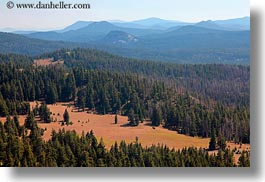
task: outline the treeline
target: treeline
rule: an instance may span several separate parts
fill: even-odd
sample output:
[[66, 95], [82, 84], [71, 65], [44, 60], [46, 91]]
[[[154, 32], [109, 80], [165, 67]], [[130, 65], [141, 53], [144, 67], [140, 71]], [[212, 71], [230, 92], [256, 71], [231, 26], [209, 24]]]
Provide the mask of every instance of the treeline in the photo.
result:
[[[18, 118], [16, 115], [13, 119], [8, 117], [4, 125], [0, 121], [0, 166], [13, 167], [86, 167], [232, 167], [236, 166], [234, 163], [233, 152], [227, 149], [223, 151], [219, 150], [217, 155], [210, 155], [204, 149], [186, 148], [179, 150], [171, 149], [166, 146], [158, 146], [144, 147], [139, 143], [137, 137], [134, 143], [127, 144], [123, 140], [120, 144], [116, 143], [108, 150], [105, 148], [103, 140], [98, 141], [92, 131], [79, 137], [74, 131], [69, 131], [61, 130], [57, 133], [53, 130], [51, 139], [46, 142], [42, 138], [44, 130], [39, 129], [35, 120], [34, 122], [34, 114], [30, 113], [26, 120], [29, 125], [20, 126], [18, 123]], [[249, 156], [249, 152], [242, 152], [238, 165], [241, 167], [246, 167], [250, 166]]]
[[228, 107], [220, 103], [208, 104], [203, 97], [195, 97], [187, 91], [178, 88], [175, 82], [166, 82], [145, 76], [126, 73], [121, 73], [106, 71], [88, 70], [80, 67], [70, 68], [64, 68], [63, 66], [37, 67], [28, 64], [22, 65], [24, 66], [11, 63], [1, 63], [0, 72], [0, 112], [1, 116], [20, 114], [27, 114], [29, 110], [29, 106], [28, 101], [40, 100], [48, 104], [53, 104], [59, 101], [67, 102], [70, 101], [75, 101], [76, 106], [81, 111], [87, 110], [95, 112], [99, 114], [105, 114], [109, 113], [126, 115], [129, 119], [129, 125], [136, 126], [145, 120], [151, 120], [153, 126], [158, 126], [161, 124], [167, 128], [174, 130], [182, 134], [193, 136], [210, 137], [215, 129], [217, 137], [225, 137], [226, 140], [231, 140], [238, 142], [249, 143], [250, 139], [249, 114], [249, 106]]
[[196, 97], [201, 96], [201, 99], [217, 101], [228, 106], [249, 106], [249, 102], [250, 94], [249, 96], [250, 84], [250, 67], [248, 66], [237, 65], [207, 64], [204, 65], [200, 64], [180, 64], [157, 62], [132, 59], [117, 56], [101, 51], [89, 49], [83, 49], [80, 48], [71, 50], [67, 49], [59, 50], [55, 52], [43, 55], [37, 58], [45, 58], [50, 57], [56, 60], [63, 59], [67, 67], [73, 68], [77, 67], [86, 69], [101, 70], [123, 73], [130, 73], [140, 75], [151, 78], [163, 80], [165, 82], [174, 81], [176, 89], [186, 90]]

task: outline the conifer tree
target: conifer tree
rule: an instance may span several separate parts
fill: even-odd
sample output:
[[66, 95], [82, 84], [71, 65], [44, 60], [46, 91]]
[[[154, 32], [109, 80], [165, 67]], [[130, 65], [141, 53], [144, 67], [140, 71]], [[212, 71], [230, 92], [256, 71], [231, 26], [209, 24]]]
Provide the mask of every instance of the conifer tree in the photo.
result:
[[63, 115], [64, 121], [66, 124], [67, 125], [71, 124], [70, 123], [70, 119], [69, 114], [66, 108]]
[[239, 158], [239, 165], [238, 163], [239, 167], [250, 167], [250, 157], [248, 156], [250, 156], [248, 152], [247, 151], [243, 151], [241, 154], [241, 156]]
[[216, 150], [216, 135], [215, 130], [213, 130], [209, 144], [209, 150]]
[[161, 112], [156, 106], [154, 108], [153, 106], [152, 118], [151, 116], [152, 126], [159, 126], [162, 119]]
[[83, 112], [85, 109], [85, 103], [86, 105], [85, 101], [86, 103], [85, 95], [85, 91], [86, 90], [82, 89], [78, 91], [77, 98], [77, 105], [79, 110], [80, 108]]
[[52, 85], [48, 86], [47, 96], [46, 94], [46, 99], [45, 99], [47, 104], [52, 104], [57, 103], [55, 102], [59, 99], [58, 98], [57, 90], [54, 84], [50, 83]]
[[219, 136], [217, 140], [217, 143], [220, 148], [220, 149], [224, 151], [226, 148], [226, 141], [224, 137], [223, 136]]
[[118, 117], [116, 113], [115, 118], [115, 119], [114, 123], [117, 124], [118, 124]]
[[39, 109], [39, 114], [41, 119], [46, 123], [50, 123], [51, 121], [50, 113], [51, 115], [50, 111], [45, 102], [42, 102], [42, 103]]
[[131, 108], [129, 111], [128, 115], [129, 125], [131, 126], [135, 126], [135, 117], [134, 110]]
[[0, 117], [4, 117], [8, 115], [8, 108], [5, 101], [2, 96], [1, 91], [0, 93]]
[[38, 124], [35, 122], [35, 121], [33, 112], [30, 112], [25, 120], [25, 125], [24, 123], [25, 128], [30, 129], [30, 130]]

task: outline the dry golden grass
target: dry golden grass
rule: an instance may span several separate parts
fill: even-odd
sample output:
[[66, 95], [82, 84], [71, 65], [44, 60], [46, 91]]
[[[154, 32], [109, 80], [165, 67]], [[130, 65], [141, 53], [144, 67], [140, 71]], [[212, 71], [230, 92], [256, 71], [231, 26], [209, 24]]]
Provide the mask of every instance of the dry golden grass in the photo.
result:
[[[227, 143], [227, 147], [231, 149], [232, 150], [236, 148], [238, 151], [242, 152], [243, 150], [248, 151], [250, 151], [250, 144], [243, 144], [241, 145], [233, 143]], [[237, 164], [239, 160], [240, 155], [241, 156], [240, 152], [239, 154], [235, 152], [234, 155], [235, 160], [235, 164]]]
[[[52, 105], [47, 105], [52, 113], [52, 117], [55, 122], [48, 124], [43, 123], [39, 123], [40, 128], [46, 129], [43, 137], [46, 141], [50, 138], [52, 130], [58, 131], [58, 130], [63, 128], [66, 130], [75, 130], [79, 134], [85, 133], [93, 130], [98, 139], [103, 138], [106, 147], [109, 148], [115, 143], [115, 141], [119, 142], [123, 140], [127, 142], [133, 142], [138, 137], [143, 146], [150, 146], [153, 144], [165, 144], [171, 148], [179, 149], [190, 146], [207, 148], [209, 143], [209, 139], [204, 139], [196, 137], [190, 137], [178, 134], [174, 131], [170, 131], [162, 127], [158, 127], [154, 129], [150, 126], [148, 122], [141, 123], [138, 127], [124, 127], [123, 125], [128, 124], [128, 117], [122, 116], [118, 116], [118, 123], [116, 126], [114, 123], [114, 119], [115, 115], [103, 115], [89, 114], [85, 112], [77, 112], [72, 106], [67, 108], [68, 103], [59, 103]], [[70, 116], [70, 121], [74, 124], [67, 126], [61, 126], [60, 120], [61, 122], [63, 119], [63, 114], [66, 108]], [[33, 107], [35, 103], [31, 103], [31, 107]]]
[[[138, 137], [143, 146], [148, 146], [160, 144], [165, 144], [171, 148], [180, 149], [191, 146], [197, 147], [208, 148], [209, 142], [209, 138], [205, 138], [191, 137], [183, 135], [178, 134], [174, 131], [168, 130], [160, 126], [153, 129], [148, 122], [140, 123], [139, 127], [124, 127], [123, 125], [128, 124], [128, 118], [124, 116], [118, 116], [118, 123], [116, 126], [114, 123], [114, 119], [115, 115], [103, 115], [89, 114], [85, 112], [77, 112], [72, 106], [68, 107], [66, 106], [70, 103], [59, 103], [52, 105], [48, 105], [49, 108], [52, 114], [51, 116], [55, 122], [48, 124], [42, 123], [38, 123], [39, 127], [46, 129], [43, 137], [45, 141], [50, 139], [52, 130], [58, 131], [58, 130], [63, 128], [66, 130], [74, 130], [80, 135], [84, 132], [88, 132], [93, 130], [98, 139], [103, 138], [106, 148], [110, 148], [115, 142], [115, 141], [119, 142], [125, 140], [127, 143], [135, 141], [136, 137]], [[67, 125], [61, 126], [61, 122], [59, 122], [63, 120], [63, 114], [66, 108], [69, 113], [70, 117], [70, 121], [73, 122], [73, 125], [65, 126]], [[250, 144], [243, 144], [242, 146], [232, 143], [227, 143], [227, 148], [228, 146], [231, 150], [236, 147], [240, 151], [246, 150], [250, 151]], [[20, 125], [24, 124], [25, 116], [20, 116], [19, 119]], [[235, 163], [237, 163], [240, 155], [235, 153]], [[32, 102], [30, 104], [32, 109], [37, 104]], [[0, 122], [4, 122], [7, 118], [0, 118]], [[211, 151], [210, 154], [217, 153], [217, 151]]]
[[[233, 143], [231, 142], [227, 142], [227, 148], [231, 149], [232, 150], [237, 149], [235, 153], [234, 151], [234, 163], [237, 164], [238, 164], [240, 156], [241, 156], [241, 153], [243, 151], [249, 151], [250, 153], [250, 144], [241, 144], [243, 145]], [[217, 156], [218, 150], [214, 150], [216, 151], [209, 151], [209, 154], [216, 154]], [[239, 151], [240, 153], [236, 153]]]
[[54, 65], [59, 64], [64, 64], [64, 61], [62, 60], [57, 61], [53, 61], [53, 59], [37, 59], [39, 60], [34, 60], [34, 63], [33, 64], [35, 67], [42, 66]]
[[[19, 123], [20, 125], [24, 125], [26, 117], [28, 116], [24, 115], [20, 115], [19, 118]], [[0, 122], [4, 123], [6, 121], [6, 117], [0, 117]], [[11, 118], [12, 118], [12, 117], [11, 116]]]

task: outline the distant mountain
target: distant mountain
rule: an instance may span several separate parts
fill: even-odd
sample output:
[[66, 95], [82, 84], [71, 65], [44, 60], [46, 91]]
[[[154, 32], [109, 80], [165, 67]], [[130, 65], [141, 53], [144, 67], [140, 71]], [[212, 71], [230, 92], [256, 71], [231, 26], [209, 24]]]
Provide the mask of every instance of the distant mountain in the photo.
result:
[[164, 33], [158, 36], [154, 36], [146, 38], [143, 37], [140, 42], [139, 42], [134, 46], [140, 47], [144, 49], [157, 50], [171, 50], [185, 48], [195, 48], [202, 49], [200, 48], [209, 49], [216, 49], [239, 48], [250, 48], [250, 31], [226, 31], [210, 29], [196, 26], [188, 25], [190, 26], [185, 26], [173, 31]]
[[146, 19], [145, 19], [133, 21], [131, 23], [137, 24], [143, 26], [147, 28], [158, 29], [164, 30], [174, 26], [181, 26], [190, 25], [191, 23], [182, 22], [178, 21], [166, 20], [158, 18], [148, 18]]
[[[130, 40], [134, 41], [138, 38], [127, 33], [116, 31], [111, 32], [100, 41], [89, 44], [85, 44], [64, 42], [47, 41], [29, 38], [22, 35], [18, 35], [9, 33], [0, 33], [0, 53], [12, 53], [28, 55], [36, 55], [57, 50], [63, 48], [88, 47], [96, 49], [103, 50], [119, 55], [128, 57], [162, 61], [180, 63], [214, 63], [237, 64], [249, 64], [249, 31], [239, 32], [228, 32], [228, 34], [224, 36], [224, 40], [219, 42], [222, 36], [221, 31], [215, 35], [217, 33], [208, 33], [215, 30], [211, 30], [203, 35], [199, 36], [201, 27], [197, 27], [196, 33], [192, 33], [192, 27], [188, 26], [178, 31], [175, 31], [168, 34], [166, 32], [160, 40], [159, 37], [150, 39], [140, 39], [134, 43], [126, 44], [127, 46], [123, 44], [114, 44], [118, 36], [120, 40]], [[185, 30], [188, 34], [184, 34]], [[210, 35], [207, 39], [207, 34]]]
[[250, 35], [250, 31], [226, 31], [213, 29], [190, 25], [184, 26], [172, 31], [164, 32], [159, 34], [137, 37], [138, 41], [128, 44], [117, 44], [118, 37], [126, 37], [128, 34], [124, 32], [112, 32], [102, 40], [104, 41], [95, 42], [93, 48], [104, 50], [116, 54], [128, 57], [155, 60], [183, 63], [218, 63], [249, 64]]
[[183, 22], [167, 20], [156, 18], [151, 18], [129, 22], [115, 21], [114, 20], [112, 24], [106, 21], [97, 22], [85, 21], [80, 21], [73, 24], [69, 26], [62, 30], [57, 31], [41, 32], [35, 32], [26, 35], [31, 38], [36, 38], [46, 40], [59, 41], [63, 41], [78, 42], [87, 43], [93, 41], [97, 41], [103, 39], [109, 32], [114, 31], [120, 31], [128, 33], [138, 37], [152, 36], [156, 36], [162, 34], [166, 32], [171, 32], [182, 28], [188, 26], [193, 26], [215, 30], [227, 30], [231, 31], [250, 30], [246, 28], [250, 25], [249, 17], [235, 19], [215, 21], [203, 21], [195, 24], [191, 24]]
[[36, 32], [29, 34], [25, 34], [25, 36], [32, 38], [45, 40], [54, 41], [64, 41], [64, 39], [63, 35], [54, 31], [50, 31], [46, 32]]
[[43, 40], [29, 38], [22, 35], [19, 35], [10, 33], [6, 33], [0, 32], [0, 52], [3, 53], [12, 53], [28, 55], [36, 55], [41, 54], [47, 52], [54, 51], [63, 48], [71, 48], [78, 47], [81, 45], [71, 43], [59, 42], [51, 42]]
[[166, 20], [158, 18], [149, 18], [140, 20], [132, 21], [132, 23], [135, 23], [141, 25], [148, 26], [152, 26], [160, 24], [171, 24], [178, 25], [176, 24], [181, 25], [187, 25], [191, 23], [189, 23], [183, 22], [170, 20]]
[[[113, 25], [124, 28], [141, 29], [145, 29], [164, 30], [174, 26], [181, 26], [190, 25], [191, 23], [182, 22], [178, 21], [165, 20], [157, 18], [147, 18], [149, 19], [138, 20], [129, 22], [116, 20], [111, 21], [107, 21]], [[86, 27], [91, 24], [95, 23], [99, 23], [101, 22], [85, 21], [78, 21], [73, 24], [68, 26], [65, 28], [64, 29], [55, 31], [56, 32], [63, 33], [68, 31], [81, 29]], [[107, 22], [105, 21], [100, 21], [103, 22]]]
[[25, 31], [27, 30], [23, 31], [22, 29], [22, 31], [18, 31], [10, 32], [11, 33], [23, 35], [28, 34], [32, 34], [38, 32], [36, 31]]
[[[107, 22], [94, 22], [92, 23], [88, 22], [79, 22], [68, 27], [62, 31], [57, 31], [59, 32], [54, 31], [46, 32], [39, 32], [26, 35], [31, 38], [36, 38], [46, 40], [57, 41], [61, 41], [82, 42], [87, 42], [103, 38], [106, 34], [113, 30], [118, 29], [113, 25]], [[75, 30], [69, 30], [70, 29], [74, 29], [78, 27], [79, 26], [83, 27]], [[83, 26], [87, 23], [89, 25], [85, 26]], [[69, 31], [65, 31], [68, 29]]]
[[88, 42], [92, 41], [99, 40], [105, 37], [109, 32], [114, 31], [122, 30], [124, 28], [118, 27], [108, 22], [104, 21], [101, 22], [96, 22], [92, 23], [87, 26], [77, 30], [63, 33], [63, 37], [65, 37], [64, 41], [65, 40], [75, 42]]
[[165, 36], [179, 35], [188, 34], [206, 34], [219, 32], [222, 30], [219, 30], [208, 28], [203, 27], [195, 25], [187, 25], [189, 26], [184, 26], [180, 27], [177, 29], [172, 31], [166, 32], [162, 35]]
[[129, 34], [125, 32], [119, 31], [112, 31], [106, 35], [101, 41], [103, 43], [107, 44], [111, 44], [118, 45], [118, 44], [122, 45], [126, 45], [138, 42], [139, 40], [138, 38], [133, 35]]
[[[200, 27], [217, 30], [235, 31], [250, 30], [250, 18], [248, 17], [243, 17], [245, 18], [241, 18], [226, 20], [221, 20], [213, 21], [211, 20], [203, 21], [193, 24], [195, 26]], [[173, 27], [171, 27], [166, 31], [171, 31], [176, 30], [184, 26], [182, 25], [177, 25]]]
[[70, 38], [69, 39], [72, 41], [81, 42], [86, 42], [86, 40], [94, 40], [103, 38], [106, 35], [111, 31], [118, 30], [122, 29], [106, 21], [101, 21], [103, 22], [95, 22], [87, 26], [82, 28], [75, 31], [67, 32], [63, 35]]
[[39, 32], [31, 34], [26, 35], [31, 38], [36, 38], [45, 40], [62, 41], [79, 42], [84, 43], [88, 43], [88, 42], [100, 40], [106, 36], [109, 32], [114, 31], [121, 31], [137, 36], [144, 36], [150, 34], [154, 34], [162, 32], [159, 30], [145, 29], [129, 28], [119, 27], [108, 22], [104, 21], [100, 22], [94, 22], [85, 27], [76, 30], [72, 30], [67, 32], [57, 33], [59, 32]]
[[134, 23], [147, 26], [151, 26], [153, 25], [168, 22], [166, 23], [171, 22], [173, 21], [164, 20], [159, 18], [152, 17], [152, 18], [143, 19], [139, 20], [132, 21], [132, 23]]
[[55, 31], [61, 33], [73, 30], [77, 30], [85, 27], [93, 23], [92, 21], [78, 21], [73, 24], [68, 26], [61, 30]]
[[[63, 30], [70, 30], [65, 32], [52, 31], [46, 32], [36, 32], [28, 34], [24, 36], [11, 34], [1, 34], [0, 38], [3, 37], [0, 41], [0, 51], [35, 55], [39, 53], [48, 52], [47, 50], [55, 50], [59, 48], [86, 47], [103, 50], [116, 54], [128, 57], [174, 62], [183, 63], [249, 63], [250, 37], [250, 31], [241, 28], [247, 26], [249, 18], [245, 18], [222, 21], [203, 21], [192, 25], [178, 24], [177, 22], [153, 18], [131, 22], [124, 22], [118, 21], [111, 23], [105, 21], [97, 22], [81, 22], [71, 25]], [[175, 25], [165, 30], [146, 28], [142, 28], [145, 26], [159, 26], [155, 23], [162, 25], [168, 23], [172, 23]], [[123, 24], [124, 26], [117, 26], [117, 24]], [[132, 26], [130, 28], [125, 26]]]
[[219, 20], [215, 21], [216, 24], [223, 27], [229, 28], [233, 30], [250, 30], [250, 17], [242, 17], [244, 18], [240, 18], [225, 20]]
[[12, 28], [2, 28], [4, 29], [0, 29], [0, 32], [11, 32], [18, 31], [16, 29]]
[[206, 21], [203, 21], [196, 24], [193, 26], [207, 28], [209, 29], [220, 30], [227, 30], [229, 29], [220, 26], [214, 22], [210, 20]]
[[130, 22], [113, 22], [111, 23], [119, 27], [127, 28], [142, 29], [147, 29], [150, 27], [142, 25]]

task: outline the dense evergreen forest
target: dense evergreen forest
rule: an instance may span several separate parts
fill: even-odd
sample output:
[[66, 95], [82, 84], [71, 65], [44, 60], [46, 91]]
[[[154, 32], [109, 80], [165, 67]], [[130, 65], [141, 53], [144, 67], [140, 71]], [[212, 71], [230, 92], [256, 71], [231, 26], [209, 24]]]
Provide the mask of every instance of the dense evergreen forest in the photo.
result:
[[[127, 144], [123, 140], [120, 144], [116, 143], [108, 150], [105, 148], [103, 139], [98, 142], [92, 131], [86, 134], [84, 133], [80, 137], [73, 131], [69, 131], [61, 130], [57, 133], [54, 131], [50, 140], [45, 143], [41, 137], [43, 130], [39, 129], [32, 113], [31, 112], [27, 118], [28, 123], [31, 123], [29, 127], [25, 125], [21, 126], [17, 123], [18, 119], [16, 116], [13, 120], [9, 116], [4, 125], [0, 122], [0, 166], [5, 166], [9, 167], [13, 166], [22, 167], [104, 167], [234, 167], [233, 151], [227, 149], [223, 151], [219, 150], [217, 155], [209, 155], [205, 149], [187, 148], [180, 150], [169, 149], [167, 146], [160, 146], [142, 147], [137, 138], [134, 143]], [[242, 152], [238, 165], [240, 167], [245, 167], [250, 166], [249, 156], [249, 152]], [[28, 129], [30, 129], [30, 134], [28, 134]]]
[[[72, 100], [81, 111], [87, 109], [100, 114], [119, 114], [128, 116], [129, 120], [128, 125], [134, 127], [145, 120], [151, 120], [153, 127], [161, 125], [184, 135], [216, 138], [221, 141], [233, 141], [237, 143], [250, 143], [249, 78], [250, 70], [249, 66], [231, 65], [182, 65], [129, 59], [108, 54], [100, 51], [84, 49], [75, 49], [73, 50], [62, 50], [32, 58], [18, 55], [0, 55], [0, 117], [8, 117], [5, 126], [1, 126], [0, 157], [3, 166], [233, 166], [232, 155], [231, 151], [224, 149], [220, 145], [212, 149], [221, 148], [217, 156], [209, 156], [204, 149], [187, 148], [180, 151], [172, 150], [165, 146], [153, 146], [149, 148], [143, 148], [137, 141], [132, 144], [116, 144], [109, 151], [104, 148], [103, 141], [97, 142], [92, 132], [79, 137], [73, 132], [60, 131], [58, 134], [54, 132], [51, 140], [47, 142], [42, 141], [41, 136], [42, 131], [34, 123], [34, 117], [28, 118], [26, 126], [19, 126], [16, 121], [16, 117], [12, 119], [8, 116], [15, 116], [22, 114], [26, 114], [30, 117], [35, 114], [30, 112], [29, 101], [41, 100], [43, 108], [41, 113], [50, 113], [45, 110], [45, 104], [53, 104], [59, 101], [68, 102]], [[64, 64], [37, 67], [33, 65], [33, 60], [38, 58], [52, 58], [56, 61], [63, 59]], [[242, 154], [241, 166], [247, 166], [249, 157], [247, 152]], [[25, 127], [32, 132], [27, 136]], [[21, 153], [14, 153], [12, 147], [17, 147], [15, 150]], [[46, 123], [51, 121], [46, 117]]]
[[131, 73], [158, 80], [165, 82], [169, 82], [173, 83], [176, 90], [188, 91], [188, 92], [196, 97], [202, 96], [203, 99], [214, 100], [226, 105], [243, 106], [249, 106], [249, 102], [250, 94], [249, 96], [250, 66], [237, 65], [207, 64], [208, 65], [188, 64], [180, 64], [156, 62], [132, 59], [117, 56], [100, 51], [87, 49], [75, 49], [73, 50], [60, 50], [49, 54], [45, 54], [36, 58], [44, 58], [51, 57], [56, 60], [61, 59], [65, 60], [65, 65], [70, 68], [79, 68], [108, 71], [122, 73]]

